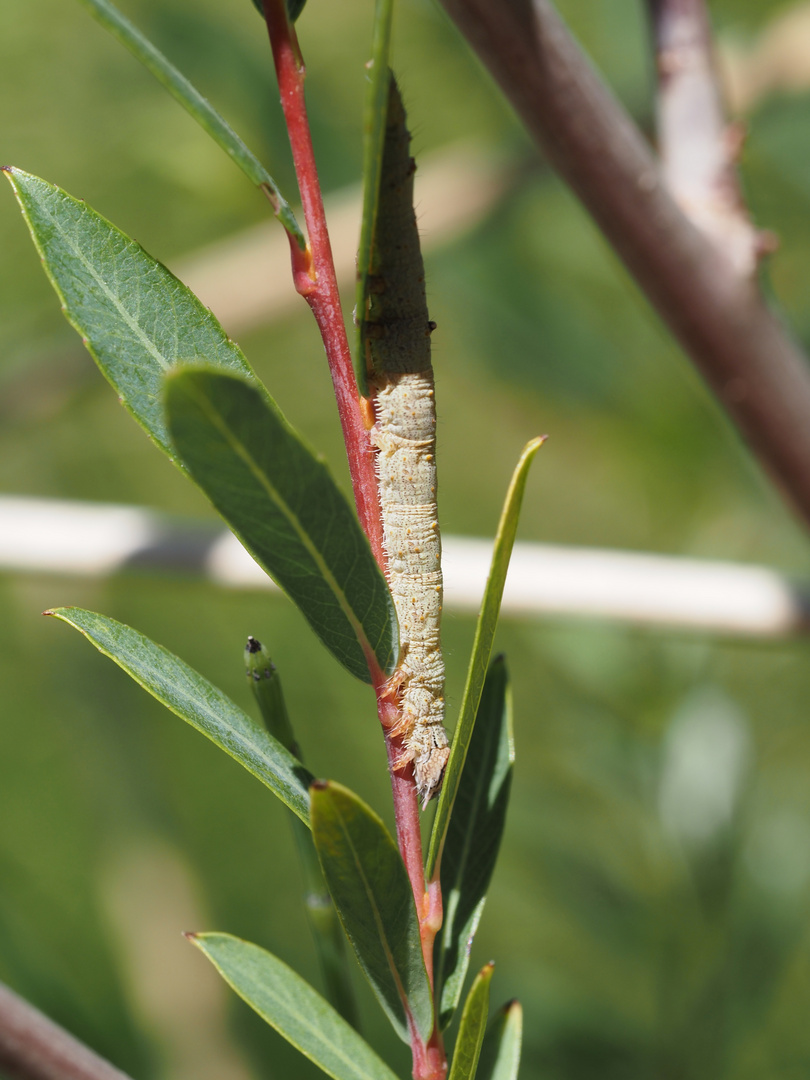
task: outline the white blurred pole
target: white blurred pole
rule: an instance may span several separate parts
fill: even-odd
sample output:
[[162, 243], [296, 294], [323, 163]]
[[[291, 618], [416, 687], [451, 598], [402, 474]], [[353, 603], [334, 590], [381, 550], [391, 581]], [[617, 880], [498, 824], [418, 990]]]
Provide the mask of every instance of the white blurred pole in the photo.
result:
[[[775, 637], [806, 633], [810, 628], [809, 592], [775, 571], [756, 566], [646, 554], [518, 542], [515, 547], [504, 594], [503, 610], [506, 615], [558, 615], [613, 620], [694, 631], [746, 636]], [[173, 573], [206, 579], [226, 587], [256, 589], [275, 587], [230, 532], [220, 527], [173, 519], [139, 508], [20, 497], [0, 497], [0, 570], [99, 577], [128, 571]], [[478, 610], [489, 567], [491, 541], [446, 536], [444, 543], [445, 604], [448, 609], [473, 612]]]

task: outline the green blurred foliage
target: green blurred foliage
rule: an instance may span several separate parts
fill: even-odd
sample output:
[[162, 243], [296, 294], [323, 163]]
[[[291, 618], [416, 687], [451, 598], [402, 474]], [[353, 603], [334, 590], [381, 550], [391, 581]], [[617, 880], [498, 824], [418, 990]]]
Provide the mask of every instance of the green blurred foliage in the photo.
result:
[[[810, 898], [810, 677], [804, 643], [744, 643], [561, 621], [505, 620], [496, 646], [507, 653], [515, 687], [517, 764], [505, 844], [473, 957], [473, 970], [494, 956], [493, 1002], [519, 995], [526, 1014], [525, 1080], [740, 1080], [807, 1076], [810, 1058], [807, 916]], [[311, 767], [356, 789], [390, 820], [384, 757], [370, 695], [318, 646], [299, 615], [282, 599], [146, 578], [99, 582], [6, 575], [0, 582], [0, 976], [140, 1080], [181, 1077], [195, 1041], [204, 1042], [193, 991], [173, 1042], [141, 1003], [149, 972], [134, 975], [128, 949], [141, 950], [155, 918], [167, 950], [183, 929], [221, 929], [255, 940], [317, 983], [285, 812], [258, 783], [155, 703], [76, 636], [38, 616], [44, 607], [71, 603], [104, 611], [162, 642], [250, 708], [240, 655], [248, 632], [268, 644], [284, 681], [291, 716]], [[511, 467], [529, 436], [550, 432], [527, 490], [521, 538], [765, 561], [800, 575], [810, 570], [806, 539], [580, 207], [544, 165], [444, 14], [428, 0], [401, 0], [394, 55], [419, 154], [469, 136], [524, 163], [518, 182], [485, 223], [427, 261], [438, 390], [443, 524], [451, 532], [491, 536]], [[137, 64], [67, 0], [0, 0], [1, 158], [64, 185], [168, 262], [267, 215], [249, 184]], [[212, 511], [125, 415], [60, 314], [9, 193], [0, 202], [0, 491], [140, 504], [204, 517]], [[262, 25], [246, 2], [122, 0], [122, 7], [213, 101], [293, 193], [292, 172]], [[766, 98], [752, 115], [742, 171], [757, 221], [782, 235], [767, 284], [801, 338], [810, 343], [806, 281], [810, 264], [810, 94]], [[308, 64], [312, 125], [326, 191], [355, 181], [360, 172], [361, 112], [372, 0], [310, 0], [297, 25]], [[303, 304], [301, 312], [240, 342], [290, 418], [347, 478], [320, 343]], [[652, 116], [649, 56], [639, 3], [564, 0], [562, 11], [640, 122]], [[223, 997], [234, 1040], [245, 1046], [256, 1078], [317, 1075], [239, 1003]], [[200, 925], [182, 925], [169, 888], [110, 885], [136, 850], [170, 852], [194, 888]], [[719, 0], [712, 6], [720, 31], [748, 41], [784, 6], [769, 0]], [[474, 622], [449, 611], [445, 625], [451, 718], [458, 705]], [[361, 991], [369, 1038], [404, 1076], [409, 1063], [367, 992]]]

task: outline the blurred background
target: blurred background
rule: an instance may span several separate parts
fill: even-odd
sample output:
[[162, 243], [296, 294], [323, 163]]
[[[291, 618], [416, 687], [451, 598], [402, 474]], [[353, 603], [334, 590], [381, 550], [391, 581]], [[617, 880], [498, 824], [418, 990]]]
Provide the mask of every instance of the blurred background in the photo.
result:
[[[514, 685], [517, 761], [506, 839], [474, 951], [473, 965], [496, 959], [492, 1006], [517, 995], [525, 1008], [524, 1080], [668, 1080], [806, 1077], [810, 1068], [810, 740], [808, 644], [645, 630], [589, 620], [504, 619], [496, 646], [506, 653]], [[300, 882], [285, 811], [257, 781], [153, 701], [69, 628], [40, 618], [43, 608], [71, 603], [108, 613], [165, 644], [250, 709], [241, 651], [249, 632], [267, 642], [282, 676], [291, 713], [311, 769], [349, 784], [391, 820], [384, 755], [370, 694], [325, 654], [286, 599], [158, 576], [86, 580], [31, 574], [0, 576], [0, 977], [139, 1080], [241, 1080], [321, 1076], [222, 987], [180, 931], [224, 929], [267, 947], [316, 984], [319, 976], [299, 901]], [[511, 469], [528, 437], [550, 433], [529, 482], [519, 538], [759, 562], [800, 577], [810, 574], [808, 541], [586, 216], [539, 156], [434, 0], [399, 0], [394, 55], [420, 160], [487, 162], [497, 178], [462, 228], [443, 236], [440, 212], [424, 223], [440, 425], [441, 518], [448, 533], [491, 537]], [[0, 159], [47, 178], [87, 201], [174, 269], [268, 217], [262, 197], [139, 65], [70, 0], [0, 0]], [[210, 521], [208, 506], [125, 414], [60, 313], [9, 190], [0, 201], [0, 493], [136, 504]], [[810, 5], [760, 0], [716, 0], [711, 4], [733, 107], [750, 128], [741, 168], [755, 220], [782, 237], [765, 285], [810, 348]], [[295, 190], [263, 25], [248, 0], [121, 0], [121, 7], [215, 103], [263, 159], [287, 194]], [[339, 194], [357, 182], [372, 0], [310, 0], [299, 22], [314, 135], [325, 192]], [[290, 288], [290, 301], [232, 331], [282, 407], [349, 486], [326, 367], [313, 322]], [[650, 55], [640, 0], [561, 0], [560, 9], [635, 118], [649, 131], [653, 109]], [[449, 611], [445, 623], [450, 723], [458, 706], [475, 620]], [[357, 977], [368, 1038], [404, 1077], [409, 1059]], [[482, 181], [485, 168], [463, 166], [445, 196], [448, 208]]]

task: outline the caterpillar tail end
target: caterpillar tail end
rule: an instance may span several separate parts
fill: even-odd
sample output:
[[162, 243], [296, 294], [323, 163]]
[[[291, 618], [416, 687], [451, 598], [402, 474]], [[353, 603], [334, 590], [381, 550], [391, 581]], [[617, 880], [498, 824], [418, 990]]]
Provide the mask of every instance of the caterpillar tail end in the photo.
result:
[[444, 772], [450, 752], [449, 746], [435, 747], [426, 759], [415, 759], [414, 766], [418, 798], [421, 804], [421, 809], [425, 811], [430, 801], [439, 794], [443, 782]]

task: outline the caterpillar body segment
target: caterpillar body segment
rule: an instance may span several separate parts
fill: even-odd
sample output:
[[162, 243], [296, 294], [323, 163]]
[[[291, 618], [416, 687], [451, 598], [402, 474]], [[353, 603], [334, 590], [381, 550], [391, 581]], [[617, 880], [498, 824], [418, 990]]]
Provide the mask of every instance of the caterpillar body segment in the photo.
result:
[[400, 625], [403, 655], [396, 677], [401, 689], [401, 719], [394, 732], [405, 737], [406, 755], [401, 764], [413, 759], [419, 797], [425, 805], [439, 789], [449, 750], [444, 725], [444, 665], [440, 640], [442, 597], [441, 544], [436, 514], [435, 421], [432, 372], [395, 375], [378, 390], [375, 407], [377, 422], [371, 436], [378, 448], [377, 463], [388, 579]]
[[398, 765], [413, 761], [418, 793], [423, 808], [439, 790], [450, 751], [444, 727], [444, 665], [440, 641], [442, 601], [441, 543], [437, 519], [435, 445], [436, 414], [429, 338], [434, 326], [428, 319], [423, 266], [413, 205], [413, 176], [415, 168], [409, 149], [410, 138], [399, 92], [392, 75], [380, 192], [368, 286], [362, 317], [369, 388], [373, 396], [375, 423], [370, 436], [377, 449], [377, 467], [388, 580], [400, 624], [401, 661], [390, 685], [399, 691], [400, 717], [391, 732], [403, 736], [405, 751]]

